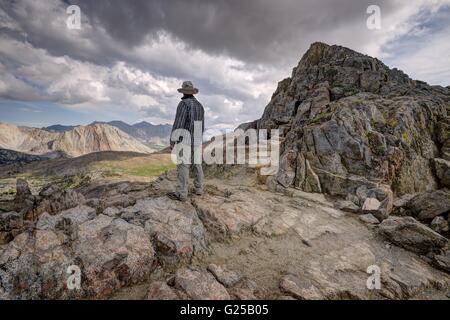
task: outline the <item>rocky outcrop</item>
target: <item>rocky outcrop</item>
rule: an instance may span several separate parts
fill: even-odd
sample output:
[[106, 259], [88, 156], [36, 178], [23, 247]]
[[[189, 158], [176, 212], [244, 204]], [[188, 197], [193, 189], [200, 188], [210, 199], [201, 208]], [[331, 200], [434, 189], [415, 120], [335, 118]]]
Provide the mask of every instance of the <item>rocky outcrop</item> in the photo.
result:
[[418, 195], [410, 200], [406, 205], [409, 210], [410, 214], [420, 220], [430, 220], [437, 216], [441, 215], [449, 211], [450, 211], [450, 191], [446, 189], [439, 190], [423, 193]]
[[196, 300], [229, 300], [230, 296], [225, 287], [220, 284], [209, 272], [195, 268], [185, 268], [177, 271], [174, 282], [176, 288], [185, 292], [189, 298]]
[[[446, 185], [448, 166], [444, 155], [449, 155], [450, 143], [448, 132], [448, 118], [450, 95], [448, 88], [430, 86], [420, 81], [414, 81], [397, 69], [390, 69], [379, 60], [340, 46], [331, 46], [321, 43], [314, 43], [294, 69], [291, 77], [281, 81], [258, 124], [258, 129], [279, 129], [282, 142], [280, 168], [276, 180], [282, 187], [295, 187], [308, 192], [323, 192], [344, 197], [350, 194], [355, 194], [357, 189], [364, 185], [368, 190], [383, 186], [385, 197], [400, 196], [410, 193], [419, 193], [437, 189], [439, 183]], [[378, 210], [370, 210], [380, 219], [385, 219], [392, 210], [391, 203]], [[362, 207], [365, 201], [360, 199], [356, 204]]]
[[370, 224], [379, 224], [380, 222], [376, 217], [369, 213], [368, 214], [364, 214], [359, 216], [359, 219], [364, 222]]
[[443, 233], [449, 231], [449, 225], [447, 221], [444, 217], [440, 216], [438, 216], [433, 219], [430, 225], [433, 230], [439, 233]]
[[[349, 214], [334, 208], [334, 204], [323, 195], [295, 190], [289, 194], [275, 194], [254, 185], [254, 175], [239, 175], [237, 185], [223, 179], [219, 183], [207, 179], [204, 197], [193, 196], [187, 203], [175, 202], [163, 195], [175, 186], [171, 175], [165, 175], [150, 185], [130, 182], [85, 185], [75, 190], [85, 198], [85, 203], [59, 212], [43, 212], [35, 221], [21, 220], [21, 213], [0, 214], [0, 228], [9, 232], [8, 244], [0, 245], [0, 295], [2, 299], [69, 299], [106, 298], [121, 292], [128, 292], [135, 283], [149, 290], [141, 295], [148, 299], [277, 299], [285, 295], [299, 299], [364, 299], [386, 297], [392, 299], [416, 297], [426, 290], [441, 292], [450, 282], [447, 276], [434, 267], [446, 272], [447, 258], [443, 238], [421, 224], [391, 229], [388, 240], [411, 251], [387, 245], [384, 237], [374, 236], [378, 224], [375, 216], [362, 222], [356, 214]], [[368, 291], [365, 285], [367, 278], [366, 267], [375, 264], [382, 268], [384, 291], [375, 293]], [[68, 281], [74, 266], [79, 268], [81, 275], [80, 291], [68, 289]], [[418, 251], [428, 254], [426, 258], [419, 258]], [[367, 194], [367, 190], [360, 190], [361, 200]], [[42, 193], [44, 197], [51, 188], [47, 186]]]
[[227, 288], [232, 287], [238, 283], [242, 278], [242, 275], [235, 271], [224, 268], [215, 264], [211, 264], [207, 267], [208, 271], [212, 273], [217, 280], [218, 281]]
[[165, 282], [161, 281], [156, 281], [151, 283], [149, 288], [148, 290], [147, 299], [150, 300], [174, 300], [185, 299], [187, 298], [181, 291], [171, 287]]
[[23, 214], [14, 212], [7, 213], [2, 213], [0, 216], [0, 245], [8, 243], [17, 235], [22, 232], [24, 225]]
[[69, 266], [75, 264], [73, 258], [65, 247], [62, 239], [55, 231], [39, 230], [33, 234], [27, 233], [21, 233], [10, 242], [4, 251], [0, 255], [0, 287], [4, 289], [5, 294], [8, 299], [53, 299], [70, 296], [70, 293], [65, 293], [65, 288], [67, 281], [66, 271]]
[[[0, 252], [0, 285], [6, 298], [76, 298], [83, 297], [100, 298], [107, 297], [123, 287], [144, 281], [154, 269], [157, 264], [169, 268], [177, 268], [184, 264], [189, 264], [194, 255], [205, 250], [207, 245], [206, 233], [194, 207], [190, 204], [175, 202], [166, 197], [148, 198], [147, 185], [126, 183], [116, 183], [97, 186], [84, 186], [77, 191], [54, 184], [49, 184], [42, 189], [37, 196], [33, 196], [25, 180], [19, 180], [17, 186], [16, 203], [25, 203], [29, 199], [33, 200], [19, 212], [0, 214], [0, 245], [6, 244], [5, 250]], [[74, 265], [79, 267], [83, 276], [81, 289], [73, 291], [68, 289], [66, 285], [69, 276], [66, 271], [68, 267]]]
[[142, 227], [130, 224], [121, 219], [115, 219], [102, 215], [100, 215], [93, 220], [88, 221], [80, 225], [77, 231], [78, 235], [77, 239], [73, 244], [73, 249], [77, 257], [81, 262], [84, 267], [83, 272], [85, 279], [86, 292], [88, 296], [108, 296], [122, 286], [138, 283], [144, 280], [150, 273], [153, 270], [155, 261], [153, 248], [150, 236], [146, 233]]
[[72, 189], [66, 189], [54, 184], [49, 184], [42, 189], [39, 194], [39, 198], [37, 198], [38, 203], [37, 204], [34, 211], [37, 216], [39, 216], [44, 212], [52, 214], [56, 214], [60, 212], [74, 207], [85, 202], [84, 196]]
[[284, 292], [299, 300], [321, 300], [325, 299], [324, 295], [320, 292], [314, 284], [312, 284], [310, 280], [305, 278], [301, 279], [293, 275], [285, 275], [280, 281], [280, 289]]
[[254, 294], [257, 289], [256, 283], [246, 278], [244, 278], [235, 271], [227, 269], [223, 266], [213, 264], [208, 266], [207, 270], [199, 267], [191, 267], [178, 269], [175, 274], [166, 281], [153, 281], [148, 288], [146, 299], [151, 300], [177, 300], [181, 299], [186, 300], [228, 300], [232, 299], [245, 300], [255, 300], [256, 298]]
[[135, 206], [125, 209], [121, 216], [126, 220], [139, 225], [143, 225], [146, 231], [152, 238], [156, 249], [161, 261], [167, 264], [172, 265], [182, 262], [189, 262], [193, 255], [206, 249], [206, 234], [203, 226], [199, 219], [193, 206], [189, 204], [178, 203], [169, 200], [165, 196], [160, 198], [141, 200], [137, 202]]
[[36, 196], [32, 194], [26, 180], [21, 179], [17, 179], [16, 194], [14, 201], [16, 211], [21, 212], [25, 219], [31, 221], [36, 221], [42, 213], [56, 214], [79, 205], [85, 203], [85, 199], [83, 195], [72, 189], [65, 188], [53, 183], [46, 185]]
[[21, 211], [26, 213], [26, 212], [34, 209], [36, 198], [32, 193], [30, 189], [27, 181], [23, 179], [17, 179], [16, 184], [16, 193], [14, 201], [16, 211]]
[[198, 215], [206, 229], [217, 237], [225, 238], [242, 231], [250, 229], [263, 217], [267, 214], [255, 200], [248, 197], [252, 196], [247, 192], [243, 192], [239, 195], [223, 196], [224, 197], [206, 195], [198, 199], [194, 199], [193, 203], [197, 210]]
[[[54, 216], [44, 213], [36, 225], [36, 231], [32, 233], [24, 232], [16, 236], [0, 254], [0, 285], [10, 299], [31, 299], [42, 298], [46, 299], [88, 297], [106, 297], [122, 287], [143, 281], [153, 271], [155, 260], [155, 255], [150, 237], [142, 227], [130, 224], [121, 219], [115, 219], [102, 215], [97, 216], [94, 209], [84, 206], [80, 206]], [[82, 275], [81, 288], [77, 290], [70, 290], [67, 286], [69, 275], [67, 270], [71, 266], [75, 266], [81, 270]]]
[[395, 244], [408, 250], [416, 252], [420, 254], [426, 254], [443, 248], [448, 242], [448, 240], [431, 229], [420, 223], [412, 217], [389, 217], [380, 224], [379, 227], [380, 232], [388, 239]]
[[433, 263], [437, 268], [442, 270], [450, 274], [450, 247], [449, 249], [448, 247], [444, 250], [439, 254], [438, 254], [433, 257]]

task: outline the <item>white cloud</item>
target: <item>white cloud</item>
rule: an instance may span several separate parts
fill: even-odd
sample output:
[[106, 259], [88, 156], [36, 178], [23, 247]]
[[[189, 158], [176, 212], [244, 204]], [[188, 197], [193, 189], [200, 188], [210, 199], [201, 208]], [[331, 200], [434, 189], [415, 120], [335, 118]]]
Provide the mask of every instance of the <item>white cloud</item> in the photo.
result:
[[424, 46], [417, 46], [414, 51], [413, 51], [408, 54], [397, 57], [391, 58], [391, 64], [400, 69], [407, 71], [412, 78], [422, 80], [432, 84], [437, 84], [445, 86], [450, 85], [450, 41], [445, 41], [450, 33], [450, 28], [448, 28], [441, 33], [433, 35]]
[[[82, 29], [78, 31], [65, 28], [66, 17], [65, 4], [59, 0], [41, 1], [22, 0], [14, 3], [9, 9], [0, 10], [0, 28], [10, 31], [0, 36], [0, 96], [12, 99], [30, 101], [44, 100], [61, 104], [70, 109], [95, 110], [119, 117], [125, 114], [135, 114], [137, 120], [149, 120], [158, 123], [171, 122], [180, 97], [176, 90], [183, 80], [191, 79], [200, 89], [199, 98], [207, 109], [209, 126], [227, 128], [260, 117], [278, 81], [288, 76], [303, 52], [311, 42], [318, 41], [344, 45], [356, 50], [385, 59], [415, 77], [435, 83], [441, 83], [450, 76], [448, 54], [450, 48], [448, 37], [450, 27], [431, 35], [432, 30], [418, 27], [417, 15], [424, 10], [435, 13], [446, 4], [450, 4], [450, 0], [420, 0], [412, 1], [392, 0], [386, 6], [382, 6], [382, 30], [367, 31], [364, 24], [368, 14], [363, 10], [351, 19], [338, 19], [333, 23], [326, 20], [326, 14], [320, 15], [326, 27], [304, 31], [303, 24], [311, 18], [302, 12], [298, 31], [291, 26], [273, 32], [281, 39], [272, 39], [269, 46], [260, 48], [261, 55], [272, 57], [275, 52], [278, 59], [255, 63], [241, 59], [230, 53], [232, 48], [223, 52], [197, 47], [167, 31], [158, 31], [157, 35], [149, 34], [132, 47], [118, 40], [102, 24], [89, 20], [89, 15], [82, 15]], [[409, 55], [398, 55], [395, 46], [407, 34], [419, 37], [428, 36], [427, 46], [419, 46]], [[204, 24], [211, 25], [217, 13], [213, 7], [211, 14]], [[319, 6], [311, 2], [312, 10], [316, 10]], [[290, 39], [289, 45], [281, 42], [286, 39]], [[290, 25], [285, 21], [280, 21], [280, 25]], [[240, 51], [246, 44], [239, 44]], [[249, 46], [256, 45], [249, 41]], [[251, 32], [256, 34], [257, 28]]]

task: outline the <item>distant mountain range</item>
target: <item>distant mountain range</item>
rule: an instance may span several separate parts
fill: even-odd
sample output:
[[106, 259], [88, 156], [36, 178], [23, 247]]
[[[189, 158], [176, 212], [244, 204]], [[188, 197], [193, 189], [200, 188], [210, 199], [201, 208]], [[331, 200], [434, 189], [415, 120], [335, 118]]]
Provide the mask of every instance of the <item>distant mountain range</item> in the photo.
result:
[[[112, 126], [117, 128], [150, 147], [154, 149], [159, 150], [165, 148], [169, 143], [170, 136], [171, 132], [171, 125], [166, 124], [162, 125], [154, 125], [150, 123], [144, 121], [133, 125], [130, 125], [122, 121], [100, 122], [96, 121], [90, 125], [99, 124], [104, 124]], [[43, 128], [42, 129], [52, 132], [56, 132], [60, 133], [72, 130], [78, 126], [67, 126], [58, 124]]]
[[20, 127], [13, 125], [0, 123], [0, 149], [5, 149], [32, 155], [48, 155], [56, 152], [60, 152], [70, 157], [76, 157], [94, 152], [107, 151], [128, 151], [142, 153], [152, 153], [156, 150], [144, 144], [140, 141], [114, 126], [107, 124], [97, 123], [86, 126], [77, 126], [70, 129], [63, 126], [57, 126], [52, 129], [42, 129], [26, 127]]

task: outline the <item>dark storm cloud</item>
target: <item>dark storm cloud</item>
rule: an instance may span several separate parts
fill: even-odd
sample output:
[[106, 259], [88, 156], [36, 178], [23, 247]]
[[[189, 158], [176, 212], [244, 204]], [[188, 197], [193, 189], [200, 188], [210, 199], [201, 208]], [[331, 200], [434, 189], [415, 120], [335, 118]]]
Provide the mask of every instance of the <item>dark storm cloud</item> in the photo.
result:
[[[247, 62], [282, 64], [287, 61], [292, 64], [293, 56], [297, 60], [310, 43], [317, 41], [332, 41], [329, 36], [337, 29], [353, 26], [355, 33], [347, 36], [363, 42], [371, 35], [365, 27], [367, 6], [373, 3], [373, 0], [356, 1], [352, 0], [255, 0], [251, 1], [231, 0], [212, 1], [208, 0], [139, 0], [127, 1], [105, 0], [71, 0], [65, 2], [80, 5], [83, 15], [88, 16], [93, 28], [90, 32], [97, 42], [95, 48], [82, 48], [76, 41], [71, 42], [50, 30], [43, 32], [35, 27], [34, 19], [42, 19], [45, 23], [45, 12], [39, 12], [30, 7], [27, 16], [21, 16], [14, 12], [15, 1], [2, 0], [2, 7], [24, 27], [30, 42], [39, 44], [55, 54], [69, 54], [77, 58], [88, 59], [97, 63], [107, 63], [116, 57], [121, 58], [126, 54], [125, 48], [131, 49], [152, 38], [157, 40], [159, 31], [166, 32], [191, 46], [213, 54], [228, 55]], [[400, 5], [399, 1], [377, 1], [386, 15]], [[106, 39], [96, 36], [98, 27], [104, 29], [111, 38]], [[342, 39], [335, 40], [342, 43]]]
[[[182, 78], [193, 77], [208, 90], [221, 91], [222, 94], [230, 94], [226, 90], [192, 73], [170, 60], [154, 61], [150, 55], [136, 54], [135, 49], [145, 44], [161, 41], [161, 33], [168, 34], [177, 42], [185, 43], [189, 48], [198, 49], [210, 55], [230, 56], [246, 63], [241, 68], [252, 69], [260, 65], [279, 68], [288, 72], [297, 62], [310, 43], [320, 41], [345, 45], [360, 50], [370, 41], [373, 34], [365, 26], [367, 17], [366, 8], [373, 0], [356, 1], [352, 0], [247, 0], [243, 1], [233, 0], [212, 1], [208, 0], [140, 0], [126, 1], [104, 0], [71, 0], [59, 3], [61, 17], [59, 27], [55, 29], [54, 15], [56, 0], [44, 1], [31, 4], [26, 1], [0, 0], [2, 7], [20, 26], [24, 32], [23, 38], [36, 47], [44, 49], [56, 56], [69, 56], [75, 59], [108, 66], [118, 61], [127, 61], [142, 69], [157, 73], [163, 76]], [[66, 4], [76, 4], [81, 7], [82, 15], [88, 21], [80, 32], [72, 34], [64, 27]], [[402, 5], [400, 0], [380, 0], [376, 3], [381, 6], [384, 17]], [[234, 92], [236, 98], [244, 98], [239, 96]]]
[[[355, 25], [355, 33], [365, 33], [366, 8], [375, 1], [369, 0], [356, 1], [352, 0], [326, 0], [322, 1], [312, 0], [305, 1], [293, 0], [257, 0], [253, 1], [227, 0], [218, 1], [202, 0], [187, 1], [183, 0], [146, 0], [126, 1], [104, 0], [99, 1], [83, 0], [74, 0], [70, 3], [78, 4], [95, 25], [104, 27], [112, 38], [130, 47], [137, 46], [147, 39], [148, 34], [156, 37], [158, 31], [166, 31], [190, 45], [210, 53], [230, 55], [244, 61], [263, 62], [279, 60], [284, 56], [297, 56], [306, 45], [326, 37], [327, 33], [346, 25]], [[397, 1], [376, 1], [387, 13], [397, 5]]]

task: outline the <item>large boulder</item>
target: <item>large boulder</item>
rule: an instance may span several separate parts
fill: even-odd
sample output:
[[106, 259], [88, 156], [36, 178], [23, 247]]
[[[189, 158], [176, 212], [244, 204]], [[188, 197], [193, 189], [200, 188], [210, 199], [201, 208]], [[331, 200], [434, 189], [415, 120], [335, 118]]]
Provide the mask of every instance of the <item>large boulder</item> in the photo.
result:
[[190, 204], [171, 200], [166, 197], [159, 197], [139, 200], [133, 207], [126, 208], [122, 212], [121, 217], [131, 223], [138, 225], [143, 226], [146, 232], [153, 240], [157, 252], [161, 262], [166, 264], [173, 265], [189, 262], [195, 253], [203, 251], [206, 247], [206, 233], [194, 207]]
[[85, 294], [88, 296], [108, 296], [121, 287], [126, 286], [140, 282], [146, 279], [153, 269], [156, 261], [154, 252], [150, 236], [145, 232], [143, 228], [129, 223], [121, 219], [114, 219], [104, 215], [100, 215], [94, 219], [87, 221], [78, 226], [77, 239], [72, 246], [74, 254], [79, 261], [83, 268]]
[[147, 295], [147, 299], [150, 300], [178, 300], [181, 298], [185, 298], [183, 294], [178, 290], [169, 286], [166, 282], [160, 281], [155, 281], [150, 284]]
[[430, 225], [433, 230], [439, 233], [443, 233], [449, 231], [449, 225], [447, 221], [444, 217], [440, 216], [436, 216], [432, 221]]
[[450, 161], [448, 160], [436, 158], [434, 161], [436, 175], [443, 186], [450, 187]]
[[207, 270], [212, 273], [217, 280], [218, 281], [223, 285], [228, 288], [233, 286], [237, 284], [242, 278], [241, 274], [237, 272], [232, 270], [228, 270], [227, 268], [214, 264], [210, 264], [209, 266], [208, 264]]
[[[450, 161], [450, 121], [448, 117], [441, 120], [437, 125], [437, 137], [440, 144], [442, 145], [441, 150], [441, 158]], [[450, 89], [448, 86], [447, 89]]]
[[90, 207], [84, 205], [80, 205], [74, 208], [66, 210], [56, 215], [51, 215], [46, 212], [42, 214], [36, 224], [36, 228], [40, 230], [56, 230], [63, 231], [65, 235], [69, 236], [71, 240], [75, 240], [78, 226], [83, 223], [96, 217], [96, 210]]
[[191, 299], [198, 300], [229, 300], [230, 296], [224, 286], [217, 281], [211, 273], [197, 268], [184, 268], [177, 271], [175, 275], [175, 288], [184, 291]]
[[439, 190], [433, 191], [423, 193], [416, 196], [409, 201], [406, 206], [410, 211], [411, 215], [415, 217], [420, 220], [430, 220], [437, 216], [441, 215], [450, 210], [450, 191], [447, 189], [443, 189]]
[[434, 231], [411, 217], [397, 217], [391, 216], [379, 225], [379, 229], [380, 233], [393, 243], [408, 250], [421, 254], [426, 254], [430, 252], [436, 251], [442, 248], [447, 244], [448, 240], [444, 237]]
[[240, 281], [236, 284], [236, 285], [229, 289], [228, 290], [231, 296], [236, 299], [239, 300], [257, 300], [256, 293], [259, 289], [256, 283], [248, 278], [244, 278]]
[[355, 190], [355, 195], [358, 200], [361, 207], [361, 211], [366, 214], [371, 214], [381, 221], [385, 219], [389, 216], [393, 209], [393, 193], [389, 186], [384, 185], [380, 185], [373, 187], [363, 184]]
[[450, 273], [450, 248], [446, 248], [444, 251], [439, 254], [434, 255], [433, 260], [433, 265], [442, 270], [448, 273]]
[[325, 297], [323, 293], [315, 286], [313, 282], [308, 279], [304, 277], [300, 278], [294, 275], [288, 274], [281, 279], [279, 284], [281, 291], [297, 299], [302, 300], [323, 300]]
[[8, 299], [49, 299], [74, 298], [78, 292], [67, 290], [67, 285], [68, 276], [67, 271], [68, 267], [75, 264], [74, 258], [70, 255], [72, 254], [64, 244], [63, 238], [55, 232], [47, 230], [37, 230], [34, 234], [24, 233], [17, 236], [6, 248], [0, 255], [0, 287], [3, 288]]
[[280, 168], [277, 175], [277, 182], [283, 186], [284, 187], [289, 187], [293, 185], [296, 174], [296, 153], [292, 151], [290, 151], [283, 155], [282, 156], [280, 160]]

